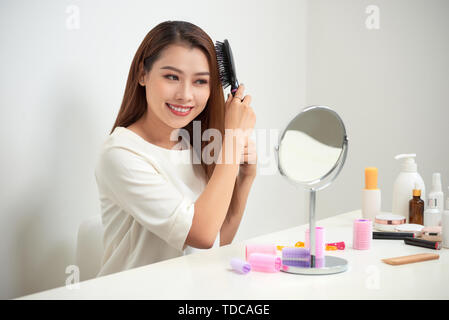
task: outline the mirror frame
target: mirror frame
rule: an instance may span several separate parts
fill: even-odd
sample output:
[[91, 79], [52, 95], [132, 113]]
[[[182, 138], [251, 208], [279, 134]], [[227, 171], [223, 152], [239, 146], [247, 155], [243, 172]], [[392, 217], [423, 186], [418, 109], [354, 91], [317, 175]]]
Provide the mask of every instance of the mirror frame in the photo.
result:
[[[344, 124], [340, 116], [333, 110], [330, 107], [321, 105], [312, 105], [301, 110], [293, 119], [289, 121], [287, 125], [284, 129], [275, 148], [276, 160], [278, 169], [281, 175], [285, 177], [289, 181], [295, 185], [305, 186], [312, 189], [316, 191], [324, 189], [332, 183], [338, 175], [342, 169], [347, 157], [348, 147], [348, 139], [346, 129]], [[310, 181], [306, 182], [302, 182], [292, 179], [286, 175], [282, 169], [280, 162], [280, 157], [279, 153], [282, 140], [291, 124], [302, 114], [311, 110], [318, 109], [318, 108], [327, 110], [334, 114], [334, 115], [338, 120], [343, 130], [343, 136], [342, 150], [339, 157], [332, 168], [322, 177], [315, 180]]]

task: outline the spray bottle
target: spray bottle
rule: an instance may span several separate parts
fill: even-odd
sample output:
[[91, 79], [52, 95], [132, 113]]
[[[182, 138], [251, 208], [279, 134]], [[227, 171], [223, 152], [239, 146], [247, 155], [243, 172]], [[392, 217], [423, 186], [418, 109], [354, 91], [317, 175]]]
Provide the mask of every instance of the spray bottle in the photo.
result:
[[441, 173], [433, 173], [432, 178], [432, 186], [428, 196], [428, 198], [436, 199], [437, 204], [437, 208], [442, 212], [444, 211], [444, 195], [442, 191]]

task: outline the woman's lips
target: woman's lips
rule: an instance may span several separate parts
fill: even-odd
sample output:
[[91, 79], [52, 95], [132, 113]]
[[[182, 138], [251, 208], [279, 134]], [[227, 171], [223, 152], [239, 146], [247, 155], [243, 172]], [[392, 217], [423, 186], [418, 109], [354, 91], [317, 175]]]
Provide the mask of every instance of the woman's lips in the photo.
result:
[[189, 114], [193, 108], [193, 106], [185, 106], [170, 104], [166, 103], [166, 105], [170, 111], [174, 114], [178, 116], [185, 116]]

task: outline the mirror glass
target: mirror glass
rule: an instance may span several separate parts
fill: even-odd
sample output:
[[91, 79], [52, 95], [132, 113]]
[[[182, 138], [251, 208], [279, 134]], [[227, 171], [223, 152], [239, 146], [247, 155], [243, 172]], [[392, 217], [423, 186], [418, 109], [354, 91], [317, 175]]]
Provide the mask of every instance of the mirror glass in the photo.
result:
[[312, 106], [305, 109], [296, 116], [287, 126], [281, 137], [279, 147], [279, 168], [282, 174], [295, 182], [302, 184], [314, 184], [319, 182], [332, 173], [339, 162], [344, 150], [346, 139], [346, 132], [342, 121], [336, 112], [329, 108], [324, 106]]

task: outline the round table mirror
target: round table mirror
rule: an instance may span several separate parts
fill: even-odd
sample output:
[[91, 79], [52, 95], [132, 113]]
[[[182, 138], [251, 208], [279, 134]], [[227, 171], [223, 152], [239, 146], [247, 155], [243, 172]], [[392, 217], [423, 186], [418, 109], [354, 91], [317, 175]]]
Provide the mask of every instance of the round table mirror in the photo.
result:
[[277, 153], [278, 167], [281, 174], [294, 184], [305, 188], [309, 194], [309, 228], [310, 260], [301, 266], [285, 266], [282, 271], [301, 274], [330, 274], [346, 271], [348, 263], [345, 259], [333, 256], [316, 257], [315, 238], [315, 213], [316, 191], [323, 189], [332, 183], [342, 169], [347, 154], [348, 142], [344, 123], [336, 112], [327, 106], [312, 106], [304, 109], [290, 121], [280, 137], [279, 145], [276, 149]]

